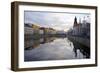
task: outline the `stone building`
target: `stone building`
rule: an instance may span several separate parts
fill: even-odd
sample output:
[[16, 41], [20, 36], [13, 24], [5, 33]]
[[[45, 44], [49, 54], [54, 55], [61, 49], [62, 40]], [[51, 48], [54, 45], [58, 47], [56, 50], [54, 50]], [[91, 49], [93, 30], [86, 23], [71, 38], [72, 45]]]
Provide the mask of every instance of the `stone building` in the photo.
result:
[[73, 28], [68, 31], [68, 34], [73, 36], [84, 37], [90, 38], [90, 23], [85, 20], [85, 18], [82, 22], [80, 18], [79, 23], [77, 22], [77, 18], [75, 16], [74, 21]]

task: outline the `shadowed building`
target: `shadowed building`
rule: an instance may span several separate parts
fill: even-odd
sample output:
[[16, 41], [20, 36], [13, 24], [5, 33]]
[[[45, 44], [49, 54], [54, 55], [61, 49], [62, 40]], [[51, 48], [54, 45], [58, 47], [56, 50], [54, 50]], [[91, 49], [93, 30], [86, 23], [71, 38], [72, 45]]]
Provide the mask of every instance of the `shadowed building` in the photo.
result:
[[68, 33], [70, 35], [76, 36], [79, 37], [85, 37], [89, 38], [90, 36], [90, 23], [88, 22], [87, 21], [84, 17], [84, 20], [82, 22], [80, 17], [79, 22], [77, 22], [77, 17], [75, 17], [74, 20], [73, 29], [70, 29]]

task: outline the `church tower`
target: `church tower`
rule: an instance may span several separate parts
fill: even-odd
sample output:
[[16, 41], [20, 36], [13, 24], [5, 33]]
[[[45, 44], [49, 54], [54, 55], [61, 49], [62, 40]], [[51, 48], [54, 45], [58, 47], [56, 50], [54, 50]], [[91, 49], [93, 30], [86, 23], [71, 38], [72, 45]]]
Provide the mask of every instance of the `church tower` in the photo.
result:
[[74, 27], [78, 26], [77, 19], [75, 15], [74, 22], [74, 26], [72, 27]]

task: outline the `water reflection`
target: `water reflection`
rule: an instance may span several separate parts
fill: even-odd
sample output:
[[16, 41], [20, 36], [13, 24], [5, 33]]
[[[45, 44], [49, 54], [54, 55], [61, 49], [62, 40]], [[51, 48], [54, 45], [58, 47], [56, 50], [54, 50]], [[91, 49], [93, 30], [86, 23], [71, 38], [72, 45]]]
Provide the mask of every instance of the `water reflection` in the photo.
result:
[[25, 41], [24, 45], [25, 44], [24, 48], [25, 46], [24, 56], [24, 60], [27, 61], [35, 61], [50, 60], [57, 60], [72, 59], [79, 59], [90, 58], [90, 48], [89, 48], [78, 43], [74, 41], [70, 40], [69, 39], [64, 37], [65, 38], [55, 37], [43, 37], [39, 39], [29, 39], [25, 40]]

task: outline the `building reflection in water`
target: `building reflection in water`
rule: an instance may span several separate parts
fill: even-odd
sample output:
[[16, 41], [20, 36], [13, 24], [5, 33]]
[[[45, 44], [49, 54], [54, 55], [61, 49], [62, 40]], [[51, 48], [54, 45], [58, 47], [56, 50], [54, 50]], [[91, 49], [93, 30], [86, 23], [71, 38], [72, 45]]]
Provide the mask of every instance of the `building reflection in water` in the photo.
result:
[[[72, 51], [73, 53], [72, 54], [75, 56], [68, 59], [83, 59], [84, 58], [86, 59], [86, 58], [90, 58], [90, 48], [87, 47], [80, 44], [74, 41], [71, 40], [71, 41], [68, 38], [63, 38], [61, 39], [62, 41], [61, 42], [62, 42], [62, 44], [65, 43], [65, 42], [63, 42], [64, 39], [66, 39], [66, 43], [68, 43], [70, 47], [70, 49], [72, 49]], [[46, 43], [52, 43], [56, 45], [54, 46], [56, 48], [58, 47], [59, 50], [59, 46], [61, 47], [60, 45], [59, 46], [55, 46], [60, 43], [59, 42], [54, 43], [54, 40], [60, 39], [60, 37], [58, 38], [57, 37], [43, 37], [39, 39], [36, 39], [34, 40], [34, 39], [28, 39], [27, 40], [25, 39], [25, 43], [24, 43], [25, 46], [24, 46], [25, 47], [25, 51], [32, 50], [38, 48], [40, 45], [45, 45]], [[68, 56], [67, 54], [66, 56], [64, 55], [65, 57], [63, 59], [67, 59], [66, 57]], [[68, 49], [68, 46], [66, 45], [66, 46], [64, 46], [65, 48]], [[68, 53], [69, 50], [66, 51], [65, 49], [64, 54], [65, 52]], [[25, 56], [27, 56], [27, 54], [26, 53], [24, 53]], [[50, 50], [51, 48], [48, 48]], [[29, 60], [26, 60], [26, 61], [29, 61]], [[26, 57], [24, 59], [26, 59]], [[54, 60], [56, 60], [56, 58]], [[63, 48], [63, 46], [62, 47]], [[48, 53], [48, 54], [50, 54]], [[80, 56], [82, 56], [80, 57]], [[45, 48], [45, 47], [44, 47]], [[40, 48], [41, 49], [41, 48]], [[63, 50], [63, 49], [62, 49]], [[49, 52], [49, 51], [48, 51]], [[34, 52], [33, 52], [34, 53]], [[33, 56], [33, 55], [32, 55]], [[39, 59], [38, 59], [39, 60]], [[34, 60], [33, 60], [34, 61]]]
[[54, 37], [41, 37], [43, 38], [35, 39], [25, 39], [25, 44], [24, 42], [25, 46], [24, 45], [25, 49], [26, 50], [33, 49], [37, 47], [41, 44], [50, 43], [48, 42], [53, 42], [53, 40], [57, 39]]
[[78, 50], [82, 53], [84, 58], [90, 58], [90, 48], [87, 47], [76, 43], [74, 41], [73, 43], [74, 47], [73, 50], [75, 54], [75, 58], [76, 56], [77, 58]]

